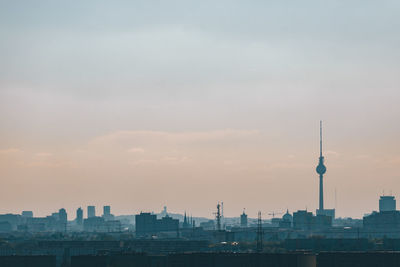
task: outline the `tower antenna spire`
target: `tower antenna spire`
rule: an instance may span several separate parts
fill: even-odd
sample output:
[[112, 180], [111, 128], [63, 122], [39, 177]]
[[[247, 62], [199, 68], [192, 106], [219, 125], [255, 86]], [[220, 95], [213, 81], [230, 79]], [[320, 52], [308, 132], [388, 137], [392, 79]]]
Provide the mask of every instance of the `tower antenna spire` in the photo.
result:
[[320, 120], [320, 157], [322, 157], [322, 120]]

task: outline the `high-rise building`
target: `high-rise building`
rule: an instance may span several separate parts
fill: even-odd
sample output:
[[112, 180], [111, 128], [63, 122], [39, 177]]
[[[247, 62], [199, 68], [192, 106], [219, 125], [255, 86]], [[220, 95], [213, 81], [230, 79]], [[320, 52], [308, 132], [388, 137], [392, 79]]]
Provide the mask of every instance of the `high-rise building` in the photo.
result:
[[173, 219], [172, 217], [166, 216], [161, 219], [157, 219], [157, 216], [154, 214], [141, 212], [140, 214], [135, 215], [136, 236], [140, 237], [141, 236], [145, 236], [155, 234], [159, 232], [173, 232], [178, 234], [179, 230], [179, 219]]
[[65, 209], [64, 208], [60, 208], [58, 214], [58, 222], [56, 228], [57, 232], [58, 231], [66, 232], [67, 230], [67, 213]]
[[76, 212], [76, 224], [81, 225], [83, 224], [83, 212], [82, 208], [78, 208]]
[[313, 225], [313, 216], [312, 212], [308, 212], [307, 210], [300, 210], [298, 211], [293, 213], [293, 228], [297, 229], [308, 230], [312, 229]]
[[111, 215], [111, 211], [110, 206], [103, 206], [103, 216], [106, 217], [110, 216]]
[[111, 214], [111, 210], [110, 206], [103, 206], [103, 216], [102, 216], [106, 221], [113, 220], [114, 220], [114, 215]]
[[306, 230], [326, 229], [331, 227], [332, 223], [333, 217], [328, 215], [322, 214], [318, 214], [315, 216], [310, 212], [306, 210], [300, 210], [298, 211], [293, 213], [293, 228], [297, 229]]
[[240, 226], [243, 227], [247, 227], [248, 222], [247, 215], [244, 210], [243, 212], [240, 216]]
[[87, 209], [87, 214], [88, 218], [91, 218], [96, 216], [95, 207], [96, 206], [88, 206]]
[[396, 209], [396, 201], [394, 196], [381, 196], [379, 200], [379, 210], [380, 212], [387, 211], [395, 211]]
[[156, 228], [157, 232], [178, 232], [179, 230], [179, 220], [177, 219], [173, 219], [173, 218], [166, 215], [166, 216], [161, 218], [160, 220], [156, 220]]
[[140, 214], [136, 215], [135, 216], [135, 220], [136, 234], [137, 236], [141, 236], [156, 233], [156, 226], [157, 216], [153, 214], [149, 213], [145, 213], [141, 212]]
[[375, 212], [375, 211], [371, 214], [363, 217], [363, 227], [366, 229], [373, 229], [375, 233], [379, 233], [382, 236], [392, 236], [396, 234], [400, 228], [400, 212], [396, 210], [396, 201], [394, 196], [381, 196], [379, 200], [379, 212]]
[[63, 223], [67, 223], [67, 214], [65, 209], [64, 208], [60, 208], [58, 213], [59, 221]]

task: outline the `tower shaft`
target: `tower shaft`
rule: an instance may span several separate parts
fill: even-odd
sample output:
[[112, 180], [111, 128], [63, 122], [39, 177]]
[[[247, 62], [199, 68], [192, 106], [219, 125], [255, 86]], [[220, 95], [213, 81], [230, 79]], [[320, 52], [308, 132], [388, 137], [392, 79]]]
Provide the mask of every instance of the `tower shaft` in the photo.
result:
[[323, 175], [320, 175], [319, 178], [319, 209], [320, 211], [324, 210], [324, 206], [323, 191]]

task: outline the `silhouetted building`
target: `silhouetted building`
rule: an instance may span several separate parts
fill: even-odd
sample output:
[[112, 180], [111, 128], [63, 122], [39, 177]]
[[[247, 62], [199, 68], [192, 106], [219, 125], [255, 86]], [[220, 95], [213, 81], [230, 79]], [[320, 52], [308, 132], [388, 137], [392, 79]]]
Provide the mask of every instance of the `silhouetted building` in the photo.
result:
[[312, 213], [304, 210], [300, 210], [298, 211], [293, 213], [293, 228], [297, 229], [306, 230], [313, 230], [324, 229], [328, 228], [332, 226], [332, 218], [331, 216], [321, 215], [314, 216]]
[[323, 215], [320, 214], [320, 215], [315, 216], [315, 221], [313, 229], [327, 229], [331, 227], [332, 227], [332, 222], [333, 220], [331, 216]]
[[83, 224], [84, 230], [84, 231], [91, 232], [120, 232], [121, 230], [121, 225], [120, 221], [116, 220], [108, 221], [101, 217], [91, 217], [86, 219], [85, 219]]
[[59, 221], [66, 224], [67, 222], [67, 214], [65, 209], [63, 208], [59, 210]]
[[248, 222], [247, 215], [244, 210], [243, 212], [240, 216], [240, 226], [243, 227], [247, 227]]
[[179, 231], [179, 220], [173, 218], [168, 216], [168, 215], [164, 217], [160, 220], [158, 220], [156, 215], [149, 213], [145, 213], [141, 212], [140, 214], [136, 215], [135, 214], [136, 234], [138, 236], [145, 236], [152, 235], [156, 234], [160, 232]]
[[215, 224], [214, 220], [208, 220], [210, 221], [202, 222], [200, 223], [200, 227], [201, 227], [205, 230], [215, 230]]
[[32, 218], [33, 216], [33, 212], [31, 211], [22, 211], [22, 217], [27, 218]]
[[363, 227], [370, 232], [372, 229], [374, 234], [370, 236], [395, 236], [393, 235], [400, 236], [400, 211], [396, 211], [396, 202], [394, 196], [381, 196], [379, 202], [379, 208], [380, 212], [375, 211], [371, 214], [363, 217]]
[[383, 230], [396, 229], [396, 231], [400, 231], [400, 211], [384, 211], [380, 212], [374, 212], [371, 214], [367, 216], [363, 217], [363, 226], [364, 228], [377, 230], [378, 229]]
[[95, 206], [88, 206], [87, 209], [87, 217], [90, 218], [95, 217], [95, 215], [96, 217]]
[[76, 220], [75, 220], [77, 225], [82, 225], [83, 223], [83, 212], [82, 208], [78, 208], [76, 212]]
[[111, 214], [111, 210], [110, 206], [104, 206], [103, 209], [103, 215], [102, 217], [106, 220], [114, 220], [114, 215]]
[[139, 215], [135, 215], [135, 219], [136, 235], [139, 236], [153, 234], [156, 232], [155, 228], [157, 217], [156, 215], [149, 213], [145, 213], [141, 212]]
[[4, 233], [11, 232], [13, 229], [12, 225], [7, 221], [4, 221], [0, 222], [0, 233]]
[[381, 196], [379, 200], [379, 210], [380, 212], [387, 211], [395, 211], [396, 209], [396, 201], [394, 196]]
[[1, 214], [0, 217], [0, 222], [8, 222], [11, 226], [13, 230], [17, 230], [17, 226], [21, 223], [21, 215], [13, 214]]
[[110, 206], [103, 206], [103, 215], [104, 217], [109, 216], [111, 215], [111, 211]]
[[300, 210], [298, 211], [293, 213], [293, 228], [298, 229], [307, 230], [311, 230], [313, 225], [314, 219], [313, 221], [313, 216], [312, 212], [308, 212], [307, 210]]
[[53, 231], [62, 231], [63, 227], [59, 225], [59, 224], [58, 220], [56, 216], [49, 216], [45, 217], [39, 217], [27, 218], [26, 224], [24, 228], [27, 231], [32, 232]]
[[167, 215], [161, 219], [156, 221], [156, 232], [166, 232], [173, 231], [177, 232], [179, 229], [179, 220], [172, 218]]
[[317, 209], [316, 211], [316, 215], [322, 215], [329, 216], [333, 219], [335, 219], [335, 209], [327, 209], [321, 210]]
[[282, 228], [291, 228], [292, 226], [293, 216], [289, 213], [288, 209], [287, 212], [283, 215], [281, 220], [279, 222], [279, 227]]

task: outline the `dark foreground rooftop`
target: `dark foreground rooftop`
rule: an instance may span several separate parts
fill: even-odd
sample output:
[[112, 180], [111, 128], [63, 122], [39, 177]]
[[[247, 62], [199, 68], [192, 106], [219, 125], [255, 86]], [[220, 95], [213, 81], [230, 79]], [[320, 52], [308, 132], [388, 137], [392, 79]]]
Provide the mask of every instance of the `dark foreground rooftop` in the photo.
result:
[[134, 254], [83, 255], [70, 257], [69, 260], [61, 263], [56, 263], [56, 256], [0, 256], [0, 266], [3, 267], [193, 267], [281, 267], [362, 267], [396, 267], [400, 266], [400, 253], [396, 252], [322, 252], [317, 254], [313, 254], [304, 252], [296, 253], [185, 253], [162, 255]]

